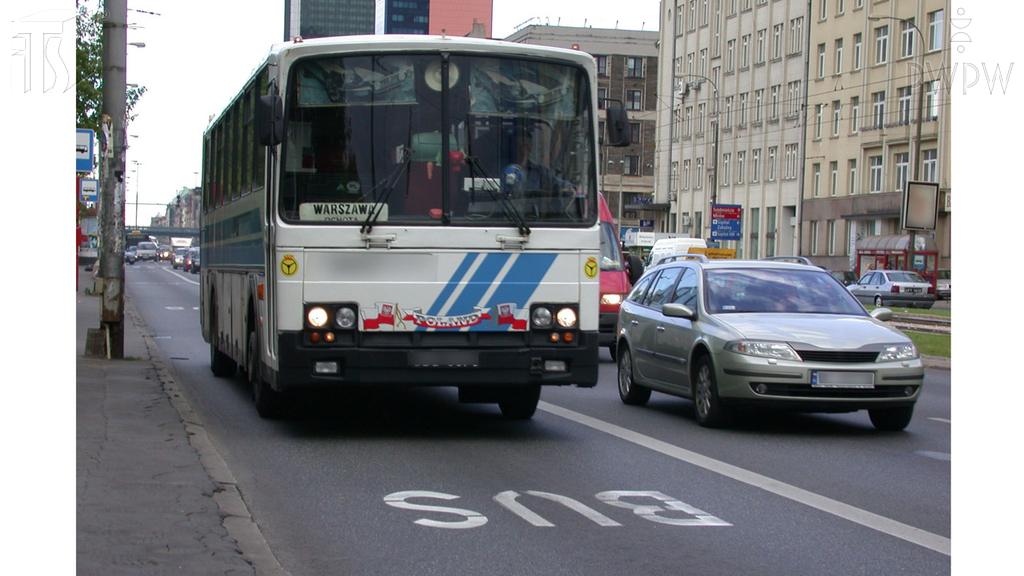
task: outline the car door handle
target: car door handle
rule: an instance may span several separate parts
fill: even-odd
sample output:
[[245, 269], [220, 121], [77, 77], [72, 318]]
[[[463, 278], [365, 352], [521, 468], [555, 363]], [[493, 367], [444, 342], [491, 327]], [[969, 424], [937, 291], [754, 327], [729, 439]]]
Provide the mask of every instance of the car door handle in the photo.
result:
[[657, 326], [656, 330], [660, 332], [663, 332], [667, 329], [663, 326]]
[[631, 325], [636, 326], [638, 325], [638, 321], [636, 320], [631, 320]]

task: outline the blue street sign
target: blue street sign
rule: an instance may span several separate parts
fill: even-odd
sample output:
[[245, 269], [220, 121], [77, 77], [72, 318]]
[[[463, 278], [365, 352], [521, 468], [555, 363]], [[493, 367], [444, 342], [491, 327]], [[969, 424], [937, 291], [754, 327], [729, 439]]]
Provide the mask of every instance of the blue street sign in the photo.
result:
[[86, 129], [76, 129], [76, 150], [75, 155], [77, 172], [93, 172], [93, 165], [95, 134], [92, 130]]

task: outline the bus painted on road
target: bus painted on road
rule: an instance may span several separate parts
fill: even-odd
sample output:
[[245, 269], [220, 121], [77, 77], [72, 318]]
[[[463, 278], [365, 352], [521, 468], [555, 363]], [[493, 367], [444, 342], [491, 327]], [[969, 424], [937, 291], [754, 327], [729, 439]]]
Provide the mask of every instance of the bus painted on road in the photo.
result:
[[[387, 35], [302, 40], [276, 45], [242, 90], [204, 133], [201, 295], [201, 325], [216, 376], [233, 376], [240, 366], [251, 383], [258, 412], [265, 417], [276, 415], [290, 394], [304, 390], [386, 385], [458, 387], [461, 402], [496, 402], [506, 418], [531, 418], [543, 385], [595, 386], [598, 368], [599, 235], [597, 102], [594, 57], [578, 51], [477, 39]], [[608, 145], [625, 145], [625, 112], [618, 107], [608, 108]]]

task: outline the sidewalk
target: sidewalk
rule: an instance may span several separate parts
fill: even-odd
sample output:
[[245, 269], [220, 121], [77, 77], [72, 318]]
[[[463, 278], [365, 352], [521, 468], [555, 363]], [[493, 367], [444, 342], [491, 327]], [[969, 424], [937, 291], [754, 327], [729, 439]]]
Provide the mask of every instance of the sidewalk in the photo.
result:
[[274, 558], [238, 492], [232, 476], [183, 397], [128, 298], [125, 304], [124, 361], [84, 357], [87, 329], [100, 327], [99, 298], [85, 294], [94, 287], [90, 273], [80, 270], [76, 309], [77, 469], [76, 498], [77, 572], [80, 576], [133, 574], [258, 575], [286, 574]]

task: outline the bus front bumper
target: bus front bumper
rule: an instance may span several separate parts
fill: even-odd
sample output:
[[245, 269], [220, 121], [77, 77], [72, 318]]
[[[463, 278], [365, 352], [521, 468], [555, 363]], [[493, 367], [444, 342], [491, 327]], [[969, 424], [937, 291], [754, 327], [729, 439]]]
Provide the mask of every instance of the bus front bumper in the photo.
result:
[[300, 333], [284, 333], [280, 335], [279, 371], [272, 385], [276, 390], [283, 391], [311, 388], [337, 388], [352, 385], [460, 386], [504, 387], [523, 385], [573, 385], [590, 388], [596, 385], [598, 376], [598, 332], [583, 332], [578, 334], [577, 344], [570, 346], [488, 346], [486, 338], [471, 346], [449, 347], [356, 346], [346, 347], [318, 347], [303, 344]]

